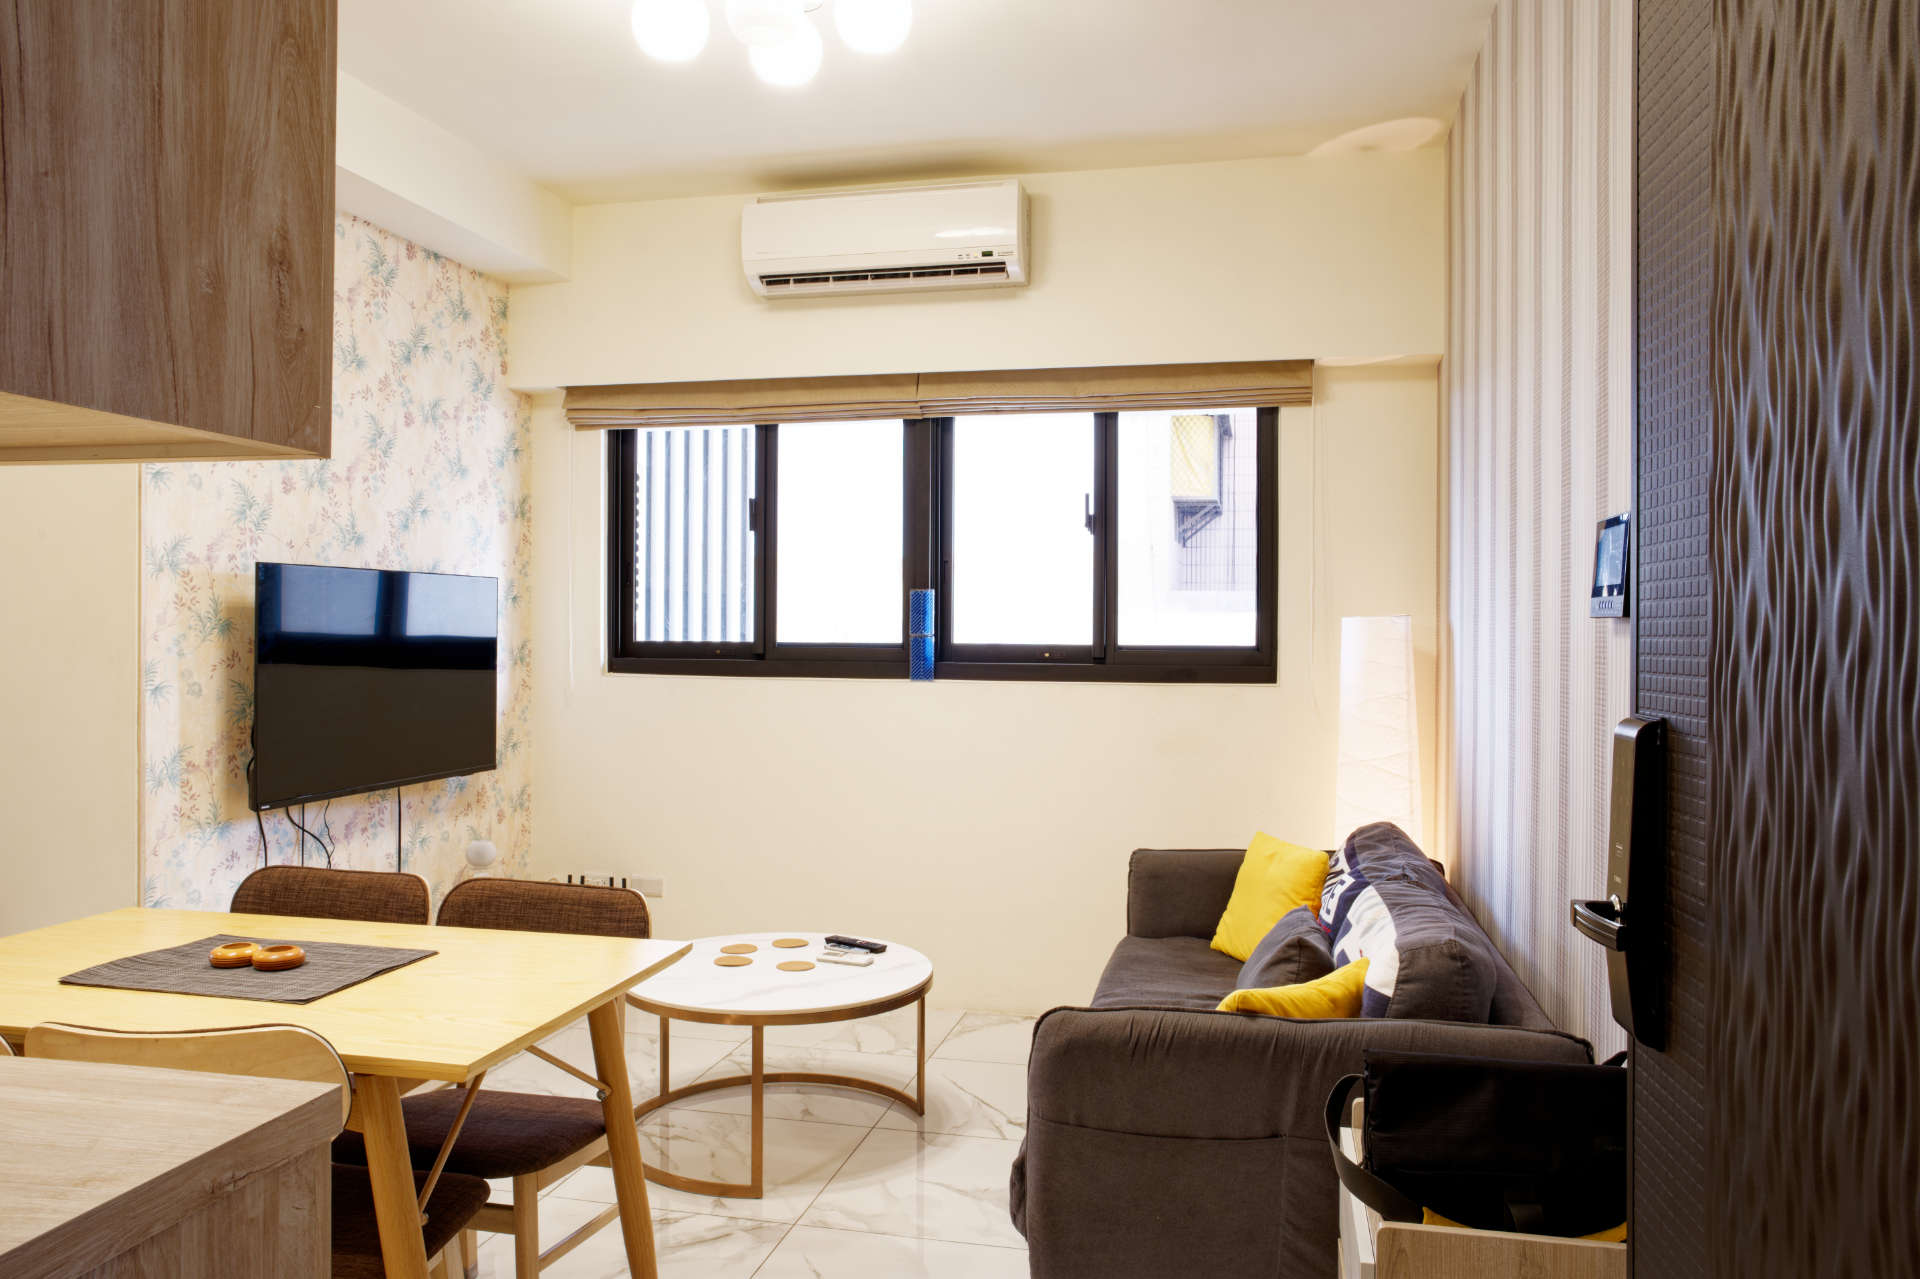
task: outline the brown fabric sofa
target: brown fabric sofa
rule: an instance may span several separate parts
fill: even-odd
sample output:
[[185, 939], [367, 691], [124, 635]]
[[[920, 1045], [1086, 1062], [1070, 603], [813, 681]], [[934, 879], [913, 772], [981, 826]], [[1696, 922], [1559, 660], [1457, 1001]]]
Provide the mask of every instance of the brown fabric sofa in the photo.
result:
[[1496, 949], [1497, 977], [1490, 1025], [1391, 1019], [1308, 1021], [1214, 1012], [1214, 1005], [1235, 983], [1240, 964], [1208, 946], [1242, 860], [1241, 850], [1137, 850], [1130, 863], [1127, 936], [1117, 945], [1088, 1007], [1053, 1009], [1035, 1027], [1028, 1077], [1028, 1128], [1010, 1180], [1012, 1221], [1027, 1239], [1033, 1279], [1322, 1279], [1335, 1273], [1337, 1183], [1322, 1126], [1325, 1101], [1338, 1078], [1361, 1069], [1363, 1050], [1382, 1048], [1590, 1063], [1591, 1045], [1557, 1030]]

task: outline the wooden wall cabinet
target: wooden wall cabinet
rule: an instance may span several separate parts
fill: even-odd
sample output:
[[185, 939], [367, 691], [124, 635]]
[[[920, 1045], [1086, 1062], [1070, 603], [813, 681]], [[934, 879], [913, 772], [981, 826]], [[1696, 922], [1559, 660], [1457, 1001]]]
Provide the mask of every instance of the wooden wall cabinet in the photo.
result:
[[303, 457], [327, 457], [330, 439], [336, 0], [16, 0], [0, 7], [0, 462]]

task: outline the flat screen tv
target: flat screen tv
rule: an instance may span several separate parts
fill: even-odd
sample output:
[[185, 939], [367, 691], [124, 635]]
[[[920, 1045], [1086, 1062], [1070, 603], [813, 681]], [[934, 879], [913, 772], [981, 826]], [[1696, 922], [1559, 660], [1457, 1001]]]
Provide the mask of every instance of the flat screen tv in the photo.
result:
[[264, 563], [256, 565], [256, 616], [251, 804], [261, 810], [489, 770], [496, 766], [497, 578], [489, 577]]

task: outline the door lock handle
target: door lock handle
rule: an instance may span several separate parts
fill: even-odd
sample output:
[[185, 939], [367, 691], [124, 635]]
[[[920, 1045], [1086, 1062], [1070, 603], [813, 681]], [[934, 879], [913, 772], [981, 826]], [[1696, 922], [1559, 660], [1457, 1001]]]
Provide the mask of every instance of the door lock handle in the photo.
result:
[[1628, 947], [1629, 935], [1620, 907], [1611, 900], [1576, 900], [1571, 903], [1571, 922], [1580, 933], [1609, 950], [1623, 953]]

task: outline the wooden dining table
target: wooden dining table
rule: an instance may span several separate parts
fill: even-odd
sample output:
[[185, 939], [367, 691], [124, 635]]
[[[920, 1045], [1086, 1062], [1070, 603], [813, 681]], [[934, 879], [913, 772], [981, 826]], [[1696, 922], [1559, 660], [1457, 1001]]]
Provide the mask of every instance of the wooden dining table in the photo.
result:
[[[332, 1044], [352, 1076], [354, 1095], [348, 1126], [363, 1133], [386, 1271], [397, 1279], [426, 1279], [429, 1267], [400, 1098], [435, 1081], [461, 1086], [583, 1016], [588, 1024], [607, 1125], [608, 1150], [629, 1266], [633, 1276], [652, 1279], [657, 1273], [644, 1170], [629, 1088], [621, 1008], [626, 991], [688, 954], [682, 942], [129, 907], [0, 939], [0, 1032], [18, 1048], [30, 1027], [46, 1021], [125, 1031], [173, 1031], [284, 1024], [309, 1028]], [[60, 984], [60, 977], [114, 959], [218, 934], [284, 941], [326, 941], [436, 951], [431, 956], [303, 1005]]]

